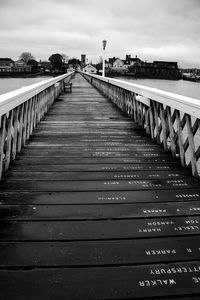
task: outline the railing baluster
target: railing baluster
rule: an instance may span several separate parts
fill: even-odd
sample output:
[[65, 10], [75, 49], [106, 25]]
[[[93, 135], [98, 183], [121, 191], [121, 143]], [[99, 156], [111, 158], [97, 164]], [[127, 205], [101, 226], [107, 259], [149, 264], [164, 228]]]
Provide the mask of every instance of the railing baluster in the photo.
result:
[[195, 153], [195, 148], [193, 132], [192, 127], [191, 121], [191, 117], [187, 114], [186, 115], [186, 122], [188, 134], [189, 145], [190, 149], [190, 157], [192, 172], [193, 175], [196, 176], [198, 175], [197, 167], [197, 163]]
[[163, 145], [165, 152], [167, 149], [167, 126], [165, 116], [165, 112], [164, 108], [162, 104], [160, 104], [160, 110], [161, 122], [162, 126], [163, 140]]
[[4, 166], [4, 154], [5, 156], [4, 151], [5, 140], [6, 132], [6, 118], [7, 118], [6, 114], [4, 114], [1, 119], [0, 136], [0, 180], [2, 177]]
[[145, 125], [146, 133], [149, 134], [150, 134], [150, 124], [149, 111], [145, 105]]
[[18, 133], [19, 123], [18, 119], [19, 113], [19, 107], [18, 107], [14, 109], [13, 118], [13, 130], [14, 128], [13, 138], [11, 157], [13, 159], [15, 159], [17, 150], [17, 141]]
[[173, 159], [174, 158], [176, 157], [176, 152], [175, 137], [175, 133], [172, 120], [171, 111], [170, 107], [167, 106], [166, 108], [168, 121], [170, 134], [170, 148]]
[[22, 142], [22, 146], [24, 146], [26, 141], [27, 131], [27, 126], [28, 110], [28, 101], [26, 101], [26, 103], [24, 105], [24, 109], [23, 124], [23, 129]]
[[11, 147], [13, 131], [13, 115], [14, 113], [12, 109], [9, 113], [9, 115], [7, 121], [7, 135], [6, 144], [5, 161], [5, 171], [8, 170], [10, 164], [11, 156]]
[[151, 132], [150, 130], [151, 134], [151, 138], [154, 140], [155, 137], [154, 132], [154, 121], [153, 106], [153, 101], [150, 101], [149, 115], [150, 117], [150, 126]]
[[180, 161], [182, 166], [185, 166], [185, 153], [183, 145], [183, 135], [181, 123], [180, 118], [180, 113], [177, 109], [176, 112], [176, 117], [177, 127], [178, 139], [179, 151]]
[[153, 105], [154, 120], [155, 122], [155, 136], [157, 143], [160, 143], [161, 142], [159, 130], [159, 119], [157, 105], [160, 105], [154, 101], [152, 101]]
[[24, 103], [20, 106], [19, 111], [19, 130], [17, 144], [17, 152], [18, 154], [21, 150], [22, 145], [23, 141], [23, 126], [24, 112], [24, 108], [25, 104]]

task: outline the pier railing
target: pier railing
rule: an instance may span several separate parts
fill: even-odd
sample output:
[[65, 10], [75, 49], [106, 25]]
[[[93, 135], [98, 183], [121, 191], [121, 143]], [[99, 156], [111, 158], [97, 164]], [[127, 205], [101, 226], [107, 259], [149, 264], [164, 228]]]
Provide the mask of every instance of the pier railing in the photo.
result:
[[43, 116], [48, 110], [58, 96], [64, 89], [65, 84], [69, 82], [73, 74], [74, 73], [69, 73], [51, 79], [45, 80], [35, 84], [1, 95], [0, 96], [0, 179], [2, 176], [3, 172], [7, 170], [10, 164], [11, 160], [15, 159], [17, 153], [19, 153], [24, 145]]
[[170, 151], [174, 159], [179, 159], [182, 166], [188, 167], [191, 169], [193, 176], [200, 176], [200, 102], [199, 100], [183, 96], [167, 92], [161, 90], [114, 79], [86, 73], [80, 73], [92, 84], [105, 95], [109, 98], [124, 112], [135, 122], [149, 134], [153, 140], [162, 145], [166, 151]]

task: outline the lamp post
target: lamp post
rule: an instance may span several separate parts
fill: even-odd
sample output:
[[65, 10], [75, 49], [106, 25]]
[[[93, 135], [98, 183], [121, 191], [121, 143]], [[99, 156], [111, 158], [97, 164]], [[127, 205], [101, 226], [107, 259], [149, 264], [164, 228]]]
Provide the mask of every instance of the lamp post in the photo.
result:
[[102, 72], [102, 76], [105, 77], [105, 50], [107, 42], [108, 41], [104, 40], [102, 41], [103, 47], [103, 61]]

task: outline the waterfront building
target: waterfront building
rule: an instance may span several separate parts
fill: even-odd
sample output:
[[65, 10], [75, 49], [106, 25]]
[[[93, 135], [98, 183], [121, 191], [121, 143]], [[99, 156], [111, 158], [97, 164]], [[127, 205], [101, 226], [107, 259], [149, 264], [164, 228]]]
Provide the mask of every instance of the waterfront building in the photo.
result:
[[132, 59], [131, 55], [126, 55], [126, 60], [125, 60], [127, 65], [129, 65], [129, 67], [133, 65], [137, 65], [135, 64], [140, 65], [138, 64], [142, 63], [142, 60], [137, 57], [137, 55], [133, 58]]
[[13, 61], [12, 59], [8, 58], [0, 58], [0, 73], [4, 74], [4, 75], [23, 73], [27, 73], [31, 72], [31, 65], [27, 65], [27, 63], [23, 61], [25, 60], [19, 59], [21, 60]]
[[13, 69], [13, 72], [18, 73], [26, 73], [31, 72], [31, 67], [30, 65], [26, 65], [28, 64], [22, 59], [15, 61]]
[[177, 62], [159, 61], [148, 62], [144, 61], [146, 62], [141, 62], [133, 65], [129, 67], [129, 69], [128, 73], [138, 78], [146, 78], [165, 79], [180, 79], [181, 77], [181, 73], [178, 67], [178, 66]]
[[13, 67], [14, 65], [14, 61], [12, 59], [8, 58], [0, 58], [0, 73], [8, 73], [12, 72]]
[[38, 64], [38, 68], [44, 71], [48, 71], [47, 72], [51, 70], [51, 65], [49, 61], [44, 61], [40, 60]]
[[109, 58], [108, 61], [107, 72], [105, 73], [114, 74], [124, 74], [128, 73], [130, 67], [134, 65], [140, 65], [142, 61], [136, 56], [133, 59], [129, 53], [129, 55], [127, 54], [125, 59], [124, 60], [119, 58], [113, 57], [114, 58]]
[[97, 72], [96, 66], [95, 68], [92, 64], [89, 64], [87, 65], [83, 68], [83, 72], [86, 72], [92, 74], [90, 73], [96, 74]]
[[116, 73], [123, 74], [129, 71], [128, 70], [129, 65], [127, 61], [125, 60], [119, 59], [121, 58], [116, 58], [113, 62], [112, 66], [110, 66], [110, 70], [108, 70], [112, 72], [110, 73]]

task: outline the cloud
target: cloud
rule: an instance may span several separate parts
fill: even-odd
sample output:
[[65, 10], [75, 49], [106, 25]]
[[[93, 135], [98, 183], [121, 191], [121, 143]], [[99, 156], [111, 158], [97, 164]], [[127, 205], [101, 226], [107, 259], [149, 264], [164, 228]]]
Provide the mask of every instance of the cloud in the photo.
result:
[[86, 53], [88, 57], [97, 60], [101, 54], [102, 50], [101, 40], [105, 38], [108, 40], [107, 49], [107, 56], [122, 56], [128, 53], [141, 55], [143, 59], [168, 59], [192, 64], [200, 66], [200, 55], [197, 50], [200, 45], [199, 26], [200, 28], [200, 0], [194, 0], [92, 0], [45, 0], [41, 1], [37, 0], [0, 0], [0, 35], [1, 39], [0, 56], [9, 56], [17, 59], [21, 52], [28, 51], [33, 53], [36, 58], [48, 59], [51, 54], [57, 52], [79, 57], [81, 53]]

